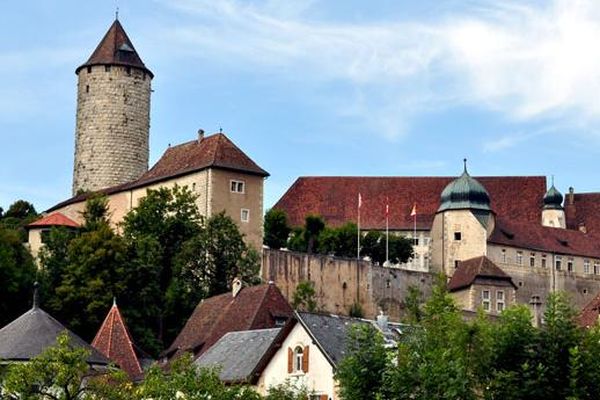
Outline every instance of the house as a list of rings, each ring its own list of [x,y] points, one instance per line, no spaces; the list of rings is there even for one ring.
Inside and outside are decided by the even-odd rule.
[[[58,336],[64,332],[68,335],[72,346],[85,349],[89,352],[87,361],[91,368],[98,370],[106,369],[109,364],[109,360],[99,352],[39,307],[38,296],[38,289],[36,284],[32,308],[0,330],[0,360],[5,363],[25,362],[41,354],[48,348],[56,345]]]
[[[266,394],[271,387],[286,383],[298,388],[304,388],[309,391],[311,398],[317,400],[338,399],[337,383],[334,377],[336,369],[347,354],[347,339],[351,327],[359,324],[372,325],[380,331],[389,347],[394,347],[412,328],[406,325],[388,322],[386,316],[380,315],[376,321],[326,314],[303,312],[294,312],[294,318],[281,328],[232,332],[224,336],[196,360],[195,364],[202,367],[221,367],[221,379],[227,383],[242,383],[254,386],[259,393]]]
[[[132,381],[137,381],[142,379],[145,371],[153,362],[152,358],[142,350],[134,343],[127,327],[115,300],[105,319],[92,342],[92,346],[127,374]]]
[[[225,335],[230,332],[283,327],[288,319],[292,317],[293,311],[289,304],[279,290],[272,282],[256,286],[244,287],[239,279],[233,281],[233,288],[231,292],[205,299],[199,303],[177,337],[171,345],[163,354],[167,361],[186,353],[191,353],[195,359],[206,351]]]
[[[53,212],[25,226],[25,227],[28,232],[28,244],[30,251],[34,258],[36,259],[43,244],[48,240],[48,237],[52,228],[63,228],[72,231],[76,231],[80,229],[80,224],[76,222],[72,219],[59,212]]]
[[[475,311],[480,307],[487,313],[498,314],[515,303],[517,287],[509,276],[485,256],[478,257],[460,262],[452,277],[448,283],[448,289],[454,298],[457,304],[464,310]]]

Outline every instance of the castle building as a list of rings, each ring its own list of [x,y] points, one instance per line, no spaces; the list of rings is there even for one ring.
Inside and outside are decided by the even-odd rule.
[[[306,214],[321,214],[328,224],[335,226],[356,221],[356,204],[357,192],[362,194],[361,229],[385,231],[385,201],[389,198],[389,228],[395,234],[412,237],[415,242],[415,256],[411,263],[398,266],[395,276],[409,270],[433,274],[444,272],[451,282],[456,272],[484,257],[510,278],[515,288],[515,301],[524,304],[541,304],[543,310],[548,294],[554,291],[563,290],[569,293],[576,306],[583,308],[600,290],[600,193],[575,194],[571,188],[565,200],[554,184],[547,188],[545,177],[471,177],[465,165],[464,171],[458,178],[430,177],[300,177],[274,206],[287,212],[292,225],[301,225]],[[470,287],[467,303],[471,309],[484,307],[491,290],[479,288],[475,294]],[[375,299],[389,296],[375,292],[386,284],[374,280],[367,284],[369,296]],[[348,294],[341,290],[335,296],[331,287],[329,295],[335,303],[343,303]],[[265,273],[282,286],[276,267]],[[410,214],[415,203],[417,210],[416,222]],[[321,278],[312,271],[311,279],[317,281]],[[496,313],[501,310],[489,306],[488,312]],[[504,297],[504,307],[509,303],[509,297]],[[504,296],[508,296],[510,290],[502,290]],[[378,276],[373,271],[365,277]]]
[[[79,226],[86,201],[93,193],[105,194],[108,200],[110,222],[116,228],[131,209],[136,207],[141,198],[145,197],[148,189],[157,189],[161,187],[187,186],[197,197],[196,204],[201,215],[208,217],[224,211],[237,225],[248,244],[258,249],[262,247],[263,211],[263,184],[269,174],[255,163],[222,132],[207,136],[200,129],[195,140],[169,147],[152,168],[148,169],[149,115],[152,72],[145,66],[120,22],[116,19],[87,62],[76,69],[78,78],[77,123],[72,197],[55,205],[45,212],[44,219],[29,226],[29,244],[32,254],[36,255],[43,244],[45,233],[53,226]]]

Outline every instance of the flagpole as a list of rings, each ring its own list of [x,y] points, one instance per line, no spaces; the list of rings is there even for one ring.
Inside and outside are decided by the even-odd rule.
[[[389,265],[389,202],[387,196],[386,199],[386,261]]]
[[[357,259],[360,260],[360,219],[361,199],[361,195],[359,192],[358,197],[358,206],[357,231]]]

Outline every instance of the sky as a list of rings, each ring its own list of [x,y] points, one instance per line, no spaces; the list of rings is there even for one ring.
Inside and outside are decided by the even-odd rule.
[[[345,175],[370,176],[453,176],[462,173],[462,159],[466,157],[472,175],[554,175],[557,187],[564,193],[572,185],[577,192],[600,191],[600,44],[600,2],[580,0],[531,1],[439,0],[255,0],[63,0],[59,1],[30,0],[4,4],[0,20],[0,206],[6,208],[17,199],[31,200],[40,212],[70,196],[73,164],[76,87],[75,68],[86,61],[115,18],[115,9],[119,7],[119,18],[146,66],[154,73],[150,129],[151,166],[169,146],[195,139],[200,128],[209,133],[222,131],[271,175],[265,183],[265,207],[271,207],[299,176]]]

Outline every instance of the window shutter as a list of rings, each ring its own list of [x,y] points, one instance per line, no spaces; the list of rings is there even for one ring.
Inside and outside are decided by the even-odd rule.
[[[292,348],[288,348],[288,373],[292,373],[293,371],[294,352],[293,352]]]
[[[304,373],[308,373],[309,371],[309,346],[305,346],[304,349],[303,354],[302,365],[302,369]]]
[[[329,400],[329,398],[327,394],[321,394],[320,396],[320,400]]]

